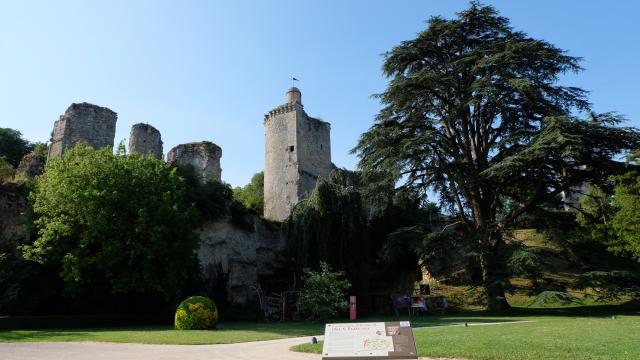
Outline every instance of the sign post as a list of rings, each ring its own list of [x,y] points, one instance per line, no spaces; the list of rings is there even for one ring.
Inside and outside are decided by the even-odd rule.
[[[323,360],[376,359],[418,359],[417,351],[411,326],[407,320],[397,322],[344,323],[326,324],[325,328],[323,352]]]
[[[356,296],[350,296],[349,306],[350,310],[350,319],[351,321],[356,320]]]

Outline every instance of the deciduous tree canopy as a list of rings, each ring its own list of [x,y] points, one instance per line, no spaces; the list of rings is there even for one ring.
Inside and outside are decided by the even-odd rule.
[[[251,182],[243,187],[237,187],[233,189],[233,195],[234,199],[241,202],[246,208],[251,210],[260,215],[262,215],[264,210],[264,172],[258,172],[252,177]]]
[[[44,174],[37,178],[34,191],[30,194],[39,238],[33,243],[22,248],[26,259],[60,265],[61,276],[73,292],[93,287],[106,287],[107,293],[153,293],[162,295],[169,299],[177,295],[192,263],[197,239],[193,231],[198,214],[188,198],[185,180],[159,160],[137,156],[114,155],[111,149],[95,150],[88,147],[79,146],[65,153],[64,157],[49,159]]]
[[[33,146],[25,139],[24,139],[19,131],[8,128],[0,128],[0,158],[4,158],[12,167],[17,167],[23,156],[31,150]]]

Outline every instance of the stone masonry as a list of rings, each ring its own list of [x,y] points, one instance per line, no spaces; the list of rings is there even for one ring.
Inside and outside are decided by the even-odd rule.
[[[113,148],[116,126],[117,114],[109,109],[84,102],[71,104],[64,114],[60,116],[59,120],[54,123],[54,127],[51,136],[51,142],[48,152],[48,157],[62,156],[67,148],[75,146],[78,143],[84,143],[97,149],[109,146]]]
[[[163,153],[163,144],[160,132],[152,126],[148,124],[140,123],[133,125],[130,133],[129,144],[129,152],[132,153],[148,156],[158,159],[162,159]]]
[[[171,165],[187,166],[188,165],[192,166],[195,171],[196,175],[200,178],[202,182],[207,182],[212,180],[221,181],[221,174],[220,159],[222,155],[222,149],[212,142],[205,141],[178,145],[170,150],[167,156],[167,162]]]
[[[281,221],[287,218],[296,204],[307,197],[320,177],[328,178],[332,169],[330,142],[330,124],[307,115],[301,102],[301,91],[293,86],[286,93],[286,103],[277,107],[266,114],[264,120],[265,132],[264,215],[266,219]]]

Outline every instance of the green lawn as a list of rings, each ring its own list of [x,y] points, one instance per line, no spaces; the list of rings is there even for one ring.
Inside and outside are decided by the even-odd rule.
[[[492,314],[484,312],[473,312],[435,316],[418,316],[410,319],[414,327],[429,327],[414,330],[420,356],[451,357],[475,359],[640,359],[640,308],[636,302],[630,306],[590,306],[559,309],[516,309],[506,314]],[[273,323],[251,322],[222,322],[217,330],[203,331],[178,331],[168,327],[145,327],[39,330],[16,330],[0,331],[0,342],[17,341],[95,341],[164,344],[212,344],[231,343],[323,334],[324,324],[301,322]],[[321,345],[304,344],[294,350],[320,353]],[[385,321],[398,320],[393,317],[364,318],[357,321]],[[498,322],[514,322],[510,324],[482,325]],[[459,326],[467,322],[469,327]]]
[[[53,341],[57,342],[72,341],[87,341],[154,344],[185,344],[189,345],[204,344],[219,344],[278,339],[299,336],[316,335],[323,332],[325,327],[321,324],[307,323],[267,323],[235,322],[220,324],[217,330],[200,330],[185,331],[175,330],[170,326],[111,328],[63,329],[29,330],[0,330],[0,342],[34,342]]]
[[[628,315],[618,316],[614,319],[607,317],[533,316],[495,317],[478,317],[452,316],[446,317],[447,321],[469,322],[469,327],[460,326],[434,327],[427,329],[416,329],[414,332],[420,356],[465,358],[469,359],[640,359],[640,315]],[[307,352],[320,353],[323,345],[304,344],[291,350]],[[521,320],[532,321],[525,323],[486,325],[478,325],[483,319],[489,322],[498,321]],[[413,326],[424,324],[414,323]]]

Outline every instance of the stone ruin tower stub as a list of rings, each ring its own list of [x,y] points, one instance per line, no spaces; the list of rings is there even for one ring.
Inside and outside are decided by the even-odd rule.
[[[182,144],[171,149],[167,155],[167,161],[169,165],[186,166],[190,166],[194,168],[195,173],[203,183],[213,180],[221,182],[221,172],[220,159],[222,155],[222,149],[214,143],[206,141]]]
[[[156,159],[162,159],[163,153],[163,143],[161,139],[161,133],[154,127],[148,124],[139,123],[133,125],[131,129],[129,141],[129,153],[147,156],[151,156]]]
[[[272,220],[283,221],[288,217],[296,204],[307,197],[315,186],[319,178],[328,178],[332,169],[330,141],[330,124],[307,115],[301,101],[301,91],[293,86],[286,93],[286,103],[277,107],[266,114],[264,119],[265,133],[264,209],[264,217]]]
[[[79,143],[84,143],[96,149],[100,149],[104,147],[113,147],[116,127],[117,114],[109,109],[84,102],[71,104],[64,114],[54,123],[54,127],[51,136],[51,143],[48,150],[48,157],[62,156],[67,148],[73,147]]]

